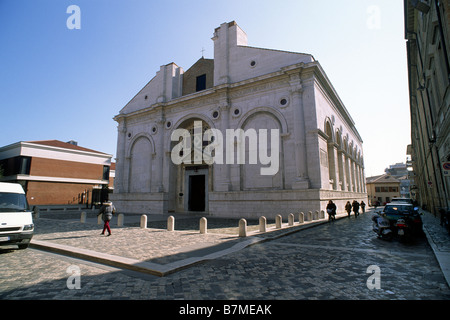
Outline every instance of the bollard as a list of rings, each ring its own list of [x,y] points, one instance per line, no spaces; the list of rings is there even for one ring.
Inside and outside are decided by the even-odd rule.
[[[288,216],[288,224],[289,226],[293,226],[294,224],[294,214],[292,213],[291,212]]]
[[[140,222],[140,228],[146,229],[147,227],[147,215],[143,215],[145,214],[141,215]]]
[[[280,229],[282,226],[282,217],[281,215],[277,215],[276,218],[276,229]]]
[[[167,231],[174,231],[174,227],[175,219],[173,216],[169,216],[167,222]]]
[[[301,212],[299,214],[299,224],[305,223],[304,222],[304,214],[305,213]]]
[[[243,218],[239,220],[239,237],[246,237],[247,235],[247,221]]]
[[[312,211],[308,211],[306,214],[305,221],[311,221],[312,219]]]
[[[318,220],[319,218],[319,211],[315,211],[313,215],[313,220]]]
[[[124,223],[124,214],[120,214],[118,215],[118,219],[117,226],[119,227],[123,227]]]
[[[100,225],[103,223],[102,216],[102,214],[98,214],[97,217],[97,224]]]
[[[40,217],[40,211],[39,207],[35,206],[33,209],[34,217],[32,218],[36,219],[39,219]]]
[[[305,222],[305,214],[302,212],[301,211],[298,215],[298,223],[302,223]]]
[[[86,223],[86,219],[87,215],[86,212],[82,211],[84,212],[81,212],[81,216],[80,221],[82,223]]]
[[[202,234],[206,234],[207,232],[207,219],[204,217],[203,216],[200,220],[200,233]]]
[[[324,219],[325,218],[325,214],[324,210],[321,210],[320,213],[319,219]]]
[[[262,215],[259,219],[259,232],[266,232],[267,228],[267,219],[263,216]]]

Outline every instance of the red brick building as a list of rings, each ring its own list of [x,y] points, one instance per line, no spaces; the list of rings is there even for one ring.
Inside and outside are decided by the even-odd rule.
[[[19,142],[0,148],[0,182],[18,182],[24,187],[30,205],[73,204],[91,204],[105,200],[109,191],[113,188],[114,167],[111,163],[112,155],[78,146],[74,141],[64,142],[55,140]]]

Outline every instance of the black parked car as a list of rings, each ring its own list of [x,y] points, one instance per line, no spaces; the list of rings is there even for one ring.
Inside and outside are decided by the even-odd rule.
[[[421,214],[419,213],[418,208],[409,203],[402,203],[389,203],[385,205],[385,206],[382,212],[386,214],[386,218],[390,221],[392,227],[394,227],[398,219],[408,219],[411,223],[413,233],[418,235],[423,233],[422,229],[423,223],[422,224]]]

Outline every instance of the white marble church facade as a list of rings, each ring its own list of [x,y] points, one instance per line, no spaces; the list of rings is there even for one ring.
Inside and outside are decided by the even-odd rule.
[[[312,55],[247,46],[247,36],[234,21],[220,25],[214,32],[214,59],[201,59],[185,72],[174,63],[163,65],[154,77],[114,118],[118,123],[118,133],[115,187],[112,198],[119,211],[129,213],[190,213],[218,216],[256,218],[262,215],[272,218],[279,214],[285,217],[292,212],[324,210],[329,199],[337,203],[339,211],[343,211],[345,202],[366,199],[362,141],[349,114],[320,65]],[[194,142],[194,123],[201,124],[203,132],[211,128],[221,132],[225,141],[227,129],[241,129],[247,133],[254,129],[260,140],[260,128],[279,133],[273,141],[268,133],[268,155],[277,148],[278,171],[263,176],[260,169],[270,166],[257,157],[256,163],[249,160],[256,151],[249,150],[250,137],[245,145],[245,162],[236,161],[239,144],[235,141],[229,145],[234,147],[234,161],[215,161],[186,161],[179,164],[173,162],[173,150],[180,140],[172,138],[175,130],[183,128],[189,131]],[[179,152],[180,157],[190,158],[189,150]],[[214,144],[209,140],[202,143],[203,147]],[[219,155],[220,149],[212,154]]]

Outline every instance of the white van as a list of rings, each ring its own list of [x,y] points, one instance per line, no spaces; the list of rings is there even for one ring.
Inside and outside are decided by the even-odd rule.
[[[26,199],[25,192],[20,184],[12,183],[0,183],[0,246],[5,245],[18,245],[19,249],[23,249],[27,248],[33,236],[34,226],[30,209]]]

